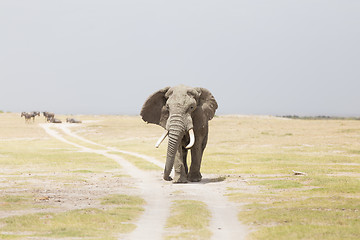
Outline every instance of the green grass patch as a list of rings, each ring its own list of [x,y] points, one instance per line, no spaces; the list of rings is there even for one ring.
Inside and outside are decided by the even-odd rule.
[[[115,178],[129,178],[132,176],[125,174],[118,174],[113,176]]]
[[[135,196],[126,195],[120,194],[115,194],[106,197],[102,199],[101,204],[106,205],[128,205],[132,206],[137,205],[141,205],[145,204],[145,202],[142,198]]]
[[[297,179],[282,179],[280,180],[267,180],[257,181],[256,184],[259,184],[268,187],[276,189],[282,189],[295,188],[299,188],[303,186],[303,184]]]
[[[93,171],[87,170],[76,170],[71,172],[78,173],[86,173],[84,174],[89,173],[95,173]]]
[[[273,179],[255,179],[250,184],[262,186],[259,192],[251,193],[242,193],[232,189],[233,193],[228,195],[231,200],[247,204],[239,214],[239,220],[258,229],[250,235],[250,239],[285,239],[290,237],[293,239],[357,239],[360,235],[360,223],[359,219],[360,207],[360,184],[359,179],[345,176],[338,177],[332,177],[324,175],[316,176],[294,176],[285,178]],[[343,235],[338,234],[332,235],[335,230]]]
[[[75,171],[79,170],[84,171],[98,172],[120,168],[120,166],[116,162],[101,155],[74,151],[74,149],[63,147],[62,143],[55,140],[35,140],[33,141],[21,141],[7,142],[0,145],[0,154],[6,157],[0,158],[0,167],[12,167],[15,169],[21,167],[26,168],[30,170],[37,166],[36,168],[46,171]]]
[[[131,232],[136,226],[132,222],[136,220],[143,211],[140,205],[133,204],[114,208],[107,210],[95,209],[93,208],[77,210],[57,214],[51,213],[32,214],[28,215],[9,217],[0,220],[1,225],[0,230],[6,240],[9,237],[23,237],[68,238],[84,238],[107,239],[117,239],[117,234]],[[4,232],[9,232],[12,234],[4,234]]]
[[[180,229],[181,233],[177,234],[173,234],[166,236],[166,239],[210,239],[212,232],[208,229],[210,220],[211,214],[204,203],[199,201],[189,200],[179,200],[175,201],[172,207],[172,215],[168,218],[166,226],[169,229]]]
[[[61,136],[62,137],[67,140],[73,143],[79,144],[80,146],[85,147],[92,149],[101,150],[105,150],[105,148],[96,144],[93,144],[89,142],[81,140],[80,138],[74,137],[66,134],[59,130],[60,131],[57,131]],[[51,129],[54,130],[56,129]]]
[[[32,208],[33,201],[33,197],[32,196],[12,195],[8,195],[4,196],[1,196],[0,199],[0,210],[3,211],[21,210],[24,209]]]
[[[360,179],[352,177],[344,176],[339,177],[339,176],[334,177],[326,176],[317,176],[313,177],[308,177],[303,180],[308,180],[310,185],[312,185],[318,187],[308,191],[315,193],[319,192],[325,194],[360,194]]]
[[[141,158],[134,156],[121,153],[117,152],[111,152],[109,153],[119,155],[121,156],[132,163],[137,167],[143,170],[149,170],[147,171],[157,170],[161,170],[163,169],[156,165]]]
[[[333,240],[347,239],[348,240],[355,240],[359,239],[359,232],[355,229],[360,227],[359,225],[352,225],[346,226],[338,225],[328,226],[308,224],[304,225],[300,224],[298,225],[281,225],[272,227],[262,228],[257,232],[250,235],[249,239],[257,239],[280,240],[297,239],[316,240],[320,239]]]
[[[259,230],[251,234],[251,239],[285,239],[289,237],[293,239],[357,239],[360,235],[359,206],[359,199],[354,198],[336,197],[329,198],[327,197],[312,197],[305,199],[290,199],[277,202],[267,203],[255,203],[247,205],[244,211],[240,212],[239,217],[242,221],[253,226],[263,226]],[[339,234],[334,235],[334,228]],[[261,201],[259,198],[257,201]]]
[[[277,152],[262,153],[256,152],[237,152],[230,150],[227,154],[216,152],[214,153],[205,151],[204,160],[202,163],[202,169],[204,172],[215,173],[224,173],[224,172],[236,174],[285,174],[290,174],[295,169],[301,169],[305,170],[309,173],[331,173],[332,169],[337,170],[346,167],[346,164],[356,164],[360,162],[360,158],[350,157],[352,156],[336,155],[332,155],[313,153],[285,153],[281,151]],[[327,164],[328,166],[321,168],[316,167],[322,164]],[[356,168],[360,172],[360,165],[351,167],[352,169]]]

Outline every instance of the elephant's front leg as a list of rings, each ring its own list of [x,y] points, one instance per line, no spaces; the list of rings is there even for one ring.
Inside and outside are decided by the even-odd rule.
[[[200,170],[203,154],[205,148],[207,143],[207,133],[203,139],[200,138],[198,139],[202,141],[197,141],[191,150],[191,163],[189,173],[187,179],[192,182],[197,182],[201,181],[202,177]]]
[[[181,145],[179,147],[176,153],[174,164],[174,169],[175,175],[174,173],[174,178],[173,182],[176,183],[187,183],[187,175],[186,170],[187,170],[184,165],[184,153]]]
[[[192,182],[197,182],[201,181],[202,177],[202,176],[200,172],[201,162],[203,153],[202,149],[193,147],[191,150],[191,163],[189,173],[187,179]]]

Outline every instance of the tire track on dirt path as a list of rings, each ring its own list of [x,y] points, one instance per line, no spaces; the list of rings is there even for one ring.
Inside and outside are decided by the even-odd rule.
[[[117,155],[108,153],[108,150],[102,150],[92,149],[70,141],[64,138],[56,131],[50,128],[54,127],[61,130],[66,130],[63,132],[68,133],[69,129],[63,126],[60,126],[48,124],[39,124],[48,134],[57,139],[80,149],[81,151],[86,152],[99,154],[114,160],[123,167],[126,172],[136,179],[135,183],[134,183],[139,191],[140,196],[143,197],[147,204],[144,206],[145,210],[140,219],[136,222],[137,228],[129,234],[121,236],[119,239],[150,239],[162,239],[164,234],[165,225],[169,214],[170,204],[170,199],[164,196],[169,194],[170,190],[165,187],[171,184],[162,184],[160,180],[156,181],[157,177],[152,176],[150,173],[140,170],[123,158]],[[102,146],[87,140],[86,142],[100,146]],[[80,137],[82,141],[86,139]]]
[[[203,180],[198,183],[176,184],[176,191],[180,190],[185,192],[187,194],[187,198],[191,197],[193,200],[197,200],[205,203],[208,207],[212,214],[212,216],[209,227],[213,234],[212,239],[235,239],[239,240],[245,238],[248,232],[247,228],[238,221],[237,214],[239,211],[235,203],[231,203],[224,195],[227,187],[225,181],[212,181],[218,177],[206,174],[203,174]],[[165,164],[149,156],[117,149],[112,147],[107,147],[115,152],[118,152],[138,157],[155,164],[163,169],[164,165]],[[159,175],[159,179],[163,178]]]
[[[162,168],[164,167],[164,163],[163,163],[159,161],[154,158],[144,155],[137,153],[121,150],[117,149],[113,147],[109,147],[98,143],[96,143],[80,136],[74,133],[65,125],[61,125],[57,127],[59,128],[65,133],[70,136],[78,139],[82,141],[93,145],[102,147],[107,149],[111,151],[118,152],[129,155],[144,159],[145,160],[154,164]]]
[[[188,199],[197,200],[205,203],[208,207],[212,215],[209,227],[213,234],[211,239],[237,239],[235,240],[245,239],[248,232],[247,227],[241,224],[238,220],[237,215],[239,211],[238,207],[235,203],[229,202],[225,196],[227,185],[227,181],[214,181],[218,176],[214,177],[213,175],[203,174],[203,179],[200,183],[177,184],[173,184],[163,181],[161,175],[158,176],[136,169],[142,173],[134,173],[134,176],[140,176],[139,179],[143,182],[138,184],[140,189],[144,189],[150,190],[149,198],[145,198],[153,208],[157,203],[159,206],[158,211],[164,211],[168,214],[170,206],[170,201],[179,200],[171,192],[181,190],[184,199]],[[134,168],[136,168],[118,155],[110,154],[107,151],[117,152],[141,158],[162,168],[164,167],[164,163],[156,159],[142,154],[126,151],[96,143],[82,137],[74,133],[64,124],[55,126],[70,136],[76,138],[84,142],[108,149],[103,151],[103,155],[113,159],[117,157],[120,165],[129,164]],[[158,231],[161,232],[164,230],[166,219],[162,219],[163,223],[157,223],[152,214],[160,214],[156,211],[146,211],[137,223],[138,227],[127,239],[149,239],[149,235],[153,239],[162,239],[161,235],[157,234],[158,237],[153,236],[154,228],[150,225],[154,223],[158,229],[160,224],[163,229]],[[148,176],[144,182],[144,175]],[[92,150],[93,153],[100,150]],[[142,193],[145,197],[147,194]],[[164,201],[166,197],[168,201]],[[159,200],[163,202],[159,204]],[[164,212],[162,217],[165,217]]]

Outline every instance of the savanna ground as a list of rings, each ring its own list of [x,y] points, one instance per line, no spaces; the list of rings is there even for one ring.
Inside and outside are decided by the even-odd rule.
[[[85,123],[70,125],[45,124],[42,116],[33,123],[26,124],[19,114],[0,113],[0,239],[128,239],[147,222],[144,216],[151,211],[152,197],[145,191],[153,191],[153,198],[158,200],[164,209],[169,208],[164,214],[165,218],[159,239],[216,239],[221,228],[214,229],[213,219],[217,218],[212,205],[217,197],[225,207],[234,207],[238,226],[247,225],[246,239],[360,239],[360,120],[308,120],[253,116],[216,116],[210,123],[210,135],[202,166],[203,184],[172,184],[161,180],[162,169],[157,162],[163,163],[166,155],[166,142],[157,150],[153,146],[163,131],[160,127],[143,123],[140,117],[114,116],[75,116]],[[156,214],[150,214],[150,222],[156,222]],[[307,174],[294,176],[293,170]],[[46,128],[50,129],[56,135],[50,135]],[[153,163],[144,160],[148,158],[154,159]],[[63,120],[68,116],[58,116]],[[127,166],[126,161],[135,167]],[[150,234],[146,239],[152,239]],[[151,180],[154,175],[156,180]]]

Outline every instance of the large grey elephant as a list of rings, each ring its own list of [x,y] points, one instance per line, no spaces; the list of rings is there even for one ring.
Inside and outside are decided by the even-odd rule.
[[[188,181],[197,182],[201,180],[202,176],[200,170],[203,153],[207,143],[208,137],[208,121],[212,119],[218,106],[214,97],[207,89],[201,88],[193,88],[182,85],[174,87],[166,87],[152,94],[146,101],[143,106],[140,114],[145,122],[159,125],[165,128],[165,132],[156,144],[157,148],[168,135],[169,139],[163,179],[171,182],[170,174],[173,167],[175,171],[173,183],[185,183]],[[186,161],[188,149],[191,149],[191,161],[190,170],[188,171],[187,161]]]

